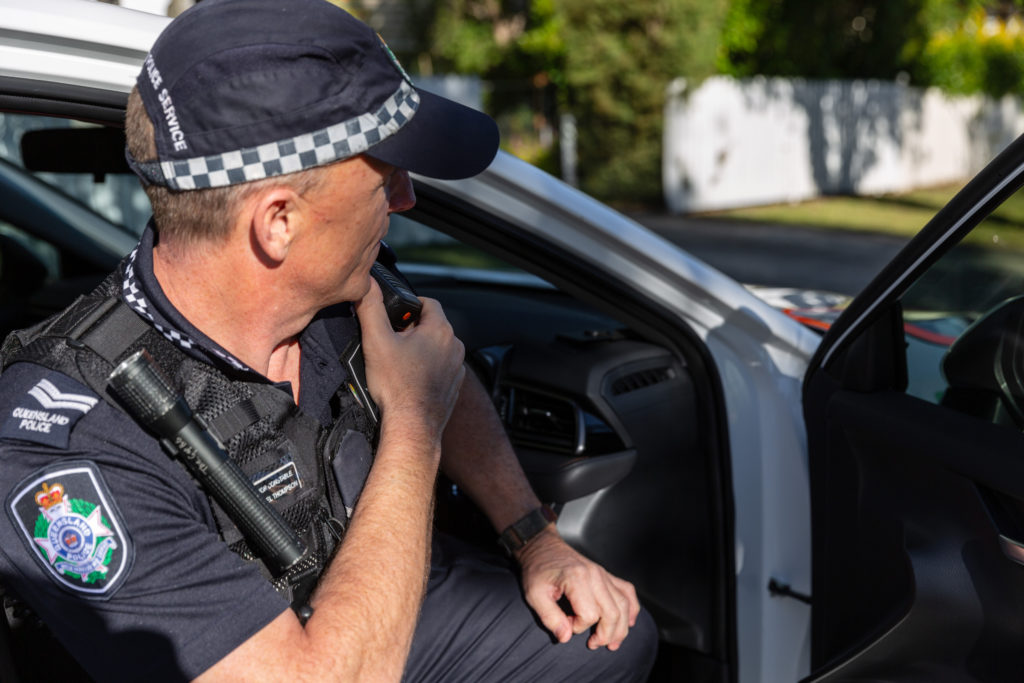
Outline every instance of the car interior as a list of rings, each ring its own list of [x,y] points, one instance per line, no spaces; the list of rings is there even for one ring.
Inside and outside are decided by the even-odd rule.
[[[435,184],[417,183],[418,206],[393,222],[388,241],[399,257],[399,266],[420,295],[438,298],[467,350],[467,361],[487,387],[523,466],[538,495],[559,513],[561,533],[575,548],[632,582],[659,627],[662,645],[652,680],[735,681],[735,646],[731,482],[714,372],[700,341],[612,284],[566,259],[564,255]],[[124,165],[117,107],[87,123],[68,119],[68,92],[52,113],[38,100],[31,109],[0,105],[0,195],[0,324],[3,334],[47,317],[99,282],[130,248],[147,218],[145,198]],[[494,531],[455,485],[441,478],[438,489],[437,527],[497,550]]]

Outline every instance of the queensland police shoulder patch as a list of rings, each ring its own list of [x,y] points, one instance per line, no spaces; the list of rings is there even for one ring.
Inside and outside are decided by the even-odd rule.
[[[67,448],[71,431],[78,420],[95,407],[99,400],[97,396],[82,384],[58,373],[52,373],[37,381],[35,375],[11,373],[16,376],[12,385],[5,385],[5,397],[0,403],[0,438],[10,438],[40,443],[61,448]]]
[[[131,568],[133,550],[117,508],[99,471],[93,463],[86,461],[67,461],[37,471],[17,486],[7,500],[7,510],[14,524],[22,533],[31,553],[62,588],[85,597],[107,599],[122,583]]]

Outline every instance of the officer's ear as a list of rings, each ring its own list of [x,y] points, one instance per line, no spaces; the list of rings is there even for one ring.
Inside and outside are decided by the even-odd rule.
[[[294,189],[280,184],[252,194],[245,203],[252,244],[261,259],[269,265],[277,265],[283,262],[302,224],[301,199]]]

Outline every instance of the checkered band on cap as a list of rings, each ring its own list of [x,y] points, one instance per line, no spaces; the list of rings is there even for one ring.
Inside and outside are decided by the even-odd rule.
[[[420,101],[418,93],[403,79],[399,88],[377,110],[316,131],[266,144],[216,155],[180,160],[159,162],[167,187],[177,190],[188,190],[221,187],[299,171],[352,157],[364,152],[396,132],[414,116]]]

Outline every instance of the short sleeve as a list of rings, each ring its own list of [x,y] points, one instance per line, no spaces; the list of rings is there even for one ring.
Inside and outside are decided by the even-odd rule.
[[[0,581],[31,607],[93,678],[100,680],[188,680],[196,677],[289,608],[253,563],[247,563],[229,549],[216,532],[206,499],[178,463],[171,461],[149,437],[120,412],[99,401],[76,424],[65,449],[27,439],[0,439],[0,467],[3,471],[5,514],[0,515]],[[0,388],[0,423],[10,415],[20,390],[5,373]]]

